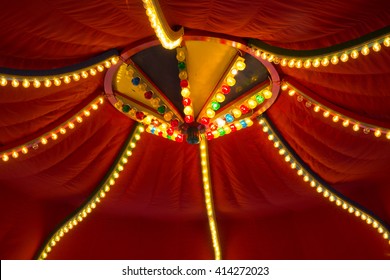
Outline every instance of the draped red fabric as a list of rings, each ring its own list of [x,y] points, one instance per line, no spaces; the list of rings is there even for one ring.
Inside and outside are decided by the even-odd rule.
[[[211,180],[223,258],[228,259],[390,259],[390,246],[372,227],[325,200],[298,177],[277,153],[257,123],[250,128],[209,142]],[[61,240],[49,255],[49,259],[213,259],[213,251],[205,207],[198,146],[175,143],[144,133],[116,184],[94,212]],[[0,163],[0,259],[33,259],[53,231],[70,215],[87,200],[110,169],[135,124],[106,102],[75,129],[24,156]],[[52,69],[82,62],[112,48],[122,50],[129,45],[153,35],[141,1],[132,0],[76,1],[11,1],[2,6],[0,37],[0,67],[18,69]],[[169,24],[184,26],[185,30],[200,30],[239,37],[259,39],[275,46],[300,50],[322,48],[355,39],[390,25],[390,1],[307,1],[193,0],[189,1],[159,0]],[[282,92],[266,114],[284,139],[313,172],[334,188],[390,224],[390,191],[388,176],[390,157],[390,143],[386,138],[360,134],[324,118],[292,97]],[[277,66],[280,75],[296,87],[333,107],[390,129],[390,93],[388,89],[390,50],[382,46],[383,50],[344,64],[319,68],[299,69]],[[1,151],[29,141],[63,122],[103,92],[103,73],[58,87],[25,88],[0,87],[0,145]]]

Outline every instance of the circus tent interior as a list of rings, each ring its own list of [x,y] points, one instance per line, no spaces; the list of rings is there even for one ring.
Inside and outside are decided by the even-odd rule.
[[[390,259],[390,111],[390,1],[210,0],[123,0],[37,1],[9,1],[1,7],[0,54],[0,259],[9,259],[355,259]]]

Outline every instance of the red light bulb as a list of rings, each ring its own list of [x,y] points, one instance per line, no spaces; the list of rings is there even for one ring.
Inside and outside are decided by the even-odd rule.
[[[226,85],[223,85],[221,88],[223,94],[225,94],[225,95],[229,93],[230,91],[230,87]]]
[[[237,131],[237,130],[236,126],[232,123],[233,124],[230,124],[231,131],[233,132]]]
[[[172,127],[178,127],[179,123],[179,120],[178,119],[174,119],[173,121],[172,119],[170,123]]]
[[[176,142],[183,142],[184,138],[183,134],[178,134],[176,138],[175,139]]]
[[[182,103],[184,106],[189,106],[191,103],[191,99],[189,98],[183,98]]]
[[[188,87],[188,81],[186,80],[182,80],[180,81],[180,85],[183,89],[184,88]]]
[[[241,104],[240,109],[243,114],[247,114],[249,112],[249,108],[247,106],[243,105],[242,106]]]
[[[215,137],[214,136],[212,132],[207,132],[206,134],[206,138],[207,140],[211,140]]]
[[[190,115],[187,115],[187,117],[186,115],[184,119],[186,123],[192,123],[194,121],[194,117]]]
[[[172,127],[171,127],[167,129],[167,134],[171,136],[172,136],[174,132],[174,128]]]
[[[206,117],[202,117],[201,119],[201,123],[205,125],[208,125],[210,120],[210,119]]]
[[[139,120],[143,120],[143,119],[145,116],[143,112],[138,112],[140,111],[136,112],[136,118]]]

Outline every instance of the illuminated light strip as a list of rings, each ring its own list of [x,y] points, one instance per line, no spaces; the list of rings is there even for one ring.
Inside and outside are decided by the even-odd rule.
[[[44,87],[48,88],[52,86],[59,86],[62,84],[68,84],[72,81],[79,81],[81,78],[84,79],[88,78],[90,76],[95,76],[99,72],[103,72],[105,68],[109,68],[113,65],[117,64],[120,58],[116,55],[105,60],[91,66],[73,71],[65,73],[54,75],[41,75],[37,76],[25,75],[21,72],[15,75],[7,74],[0,74],[0,86],[6,86],[9,84],[15,88],[19,87],[24,88],[31,88],[29,87],[37,88]]]
[[[381,35],[375,38],[357,44],[352,47],[349,47],[335,51],[327,51],[327,49],[317,50],[318,55],[310,55],[310,51],[295,51],[272,47],[258,40],[253,40],[251,44],[253,50],[257,56],[274,63],[285,67],[296,68],[325,67],[329,65],[335,65],[339,63],[357,59],[361,55],[366,56],[373,52],[378,52],[382,49],[382,45],[386,47],[390,47],[390,34]],[[266,48],[273,49],[277,49],[279,53],[270,50],[266,50]],[[283,55],[282,52],[288,52],[293,53],[290,55]],[[299,55],[307,52],[309,55]]]
[[[154,84],[153,86],[149,80],[145,77],[143,73],[133,65],[129,64],[126,68],[126,74],[130,77],[133,89],[136,93],[143,95],[145,99],[149,101],[151,105],[157,111],[151,113],[163,116],[165,121],[171,121],[173,117],[177,118],[178,125],[182,120],[178,113],[170,103],[168,99],[158,90]],[[142,119],[137,118],[136,121],[142,121]],[[121,67],[119,71],[122,71],[122,67]]]
[[[134,131],[130,138],[127,142],[120,156],[117,160],[112,171],[108,175],[92,197],[71,217],[52,235],[46,243],[43,248],[39,253],[38,259],[43,260],[47,258],[49,254],[57,244],[61,241],[63,237],[73,229],[87,217],[99,204],[101,200],[105,198],[107,194],[114,185],[120,174],[124,169],[124,165],[128,162],[128,158],[132,155],[132,150],[136,147],[136,143],[140,138],[140,134],[144,131],[144,127],[142,125],[138,125]]]
[[[158,0],[142,0],[143,3],[152,28],[154,29],[155,33],[163,47],[167,49],[173,49],[177,47],[181,44],[182,38],[184,31],[183,26],[177,31],[173,31],[167,22],[159,4]]]
[[[208,156],[208,151],[207,142],[203,135],[200,144],[200,151],[202,172],[204,193],[205,197],[205,201],[210,230],[211,234],[212,242],[214,253],[215,260],[221,260],[221,252],[218,231],[216,219],[215,215],[213,199],[212,194],[212,188],[210,180],[209,181],[210,176]]]
[[[176,57],[178,61],[179,75],[180,80],[181,94],[183,98],[182,102],[184,107],[183,111],[185,115],[184,119],[186,123],[191,123],[194,121],[194,117],[193,106],[192,101],[190,97],[190,87],[188,79],[188,75],[186,62],[187,52],[185,47],[181,47],[183,48],[177,48],[177,53]]]
[[[249,118],[247,118],[227,124],[226,123],[227,122],[221,119],[219,121],[217,118],[217,122],[220,121],[224,122],[224,124],[219,127],[215,127],[213,126],[214,124],[211,125],[211,129],[210,129],[205,132],[205,136],[207,140],[217,139],[218,138],[223,136],[240,130],[251,126],[253,125],[253,121]]]
[[[213,92],[212,96],[208,99],[207,104],[202,110],[199,117],[201,124],[208,125],[210,120],[215,117],[216,113],[220,108],[220,103],[225,102],[225,95],[229,94],[232,86],[234,86],[236,82],[235,77],[238,73],[238,71],[242,71],[246,68],[245,59],[240,56],[236,56],[229,66],[227,71],[225,72],[223,80],[219,82],[217,89]]]
[[[151,134],[165,138],[169,140],[175,141],[180,143],[184,141],[184,135],[175,131],[174,131],[172,135],[169,135],[167,131],[167,126],[165,123],[160,126],[161,127],[157,127],[153,125],[148,125],[146,128],[146,132],[150,133]]]
[[[35,150],[39,148],[39,144],[46,145],[50,139],[54,141],[58,139],[62,135],[66,134],[68,129],[74,129],[77,123],[83,123],[83,117],[89,117],[91,114],[91,112],[96,110],[99,108],[99,104],[103,104],[103,97],[97,97],[91,102],[72,117],[55,128],[31,141],[24,144],[4,151],[0,151],[0,155],[3,162],[7,162],[10,158],[18,158],[20,154],[27,154],[31,148]]]
[[[322,113],[323,118],[331,118],[334,123],[340,122],[346,129],[349,125],[353,131],[357,132],[361,129],[366,136],[371,132],[373,132],[373,135],[377,138],[384,136],[390,141],[390,129],[374,125],[359,121],[337,112],[324,105],[310,97],[306,94],[296,88],[289,83],[285,81],[283,81],[281,86],[282,92],[288,93],[289,97],[297,96],[296,100],[304,105],[308,108],[312,107],[315,113]]]
[[[302,177],[304,182],[310,185],[311,188],[328,200],[354,216],[359,217],[369,225],[373,227],[390,244],[390,231],[388,226],[387,226],[373,215],[366,212],[358,205],[328,186],[324,182],[320,182],[316,177],[305,165],[300,158],[290,151],[290,149],[284,142],[271,125],[269,121],[264,116],[259,118],[259,123],[263,128],[263,132],[267,134],[269,141],[273,142],[273,146],[277,149],[280,156],[284,157],[284,161],[293,169],[297,171],[297,175]]]

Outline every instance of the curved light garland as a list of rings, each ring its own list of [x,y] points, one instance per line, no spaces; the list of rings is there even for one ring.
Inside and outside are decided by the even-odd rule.
[[[290,97],[297,96],[296,100],[304,105],[308,108],[312,107],[315,113],[322,113],[322,116],[327,119],[331,118],[334,123],[341,123],[344,128],[351,127],[353,131],[357,132],[362,130],[365,135],[372,133],[377,138],[384,136],[390,140],[390,129],[362,122],[335,111],[315,100],[293,86],[289,82],[283,81],[281,87],[283,92],[287,92]]]
[[[334,203],[339,207],[358,218],[370,225],[390,244],[390,230],[386,225],[373,215],[368,213],[355,203],[351,202],[345,197],[322,182],[314,175],[294,153],[289,150],[290,149],[276,132],[267,119],[264,116],[259,118],[259,123],[263,128],[263,132],[268,135],[268,140],[271,141],[281,157],[284,157],[284,161],[289,164],[292,169],[296,170],[298,176],[302,176],[304,182],[305,182],[320,195],[332,203]]]
[[[96,191],[94,195],[74,214],[53,234],[51,236],[42,249],[39,253],[38,259],[43,260],[47,258],[49,254],[57,244],[61,241],[63,237],[73,229],[87,217],[98,206],[102,199],[104,199],[111,188],[115,185],[115,181],[119,178],[119,174],[124,170],[124,165],[128,162],[128,158],[132,155],[132,151],[136,146],[136,142],[140,139],[140,135],[144,130],[143,125],[138,125],[134,131],[130,138],[127,142],[120,156],[117,160],[112,170],[106,177],[104,181]]]
[[[7,162],[10,158],[18,158],[20,154],[27,154],[31,148],[35,150],[39,148],[39,144],[43,145],[47,144],[49,140],[55,141],[62,135],[66,134],[68,129],[74,129],[77,123],[83,123],[83,117],[89,117],[91,114],[91,112],[96,110],[99,108],[99,104],[103,104],[103,97],[97,97],[72,117],[55,128],[32,140],[24,144],[4,151],[0,151],[0,155],[3,162]]]
[[[270,46],[258,40],[251,40],[250,44],[257,56],[274,63],[279,64],[284,67],[296,68],[325,67],[331,65],[335,65],[341,62],[345,62],[356,59],[360,56],[366,56],[373,52],[380,52],[382,45],[385,47],[390,47],[390,33],[377,36],[374,38],[370,38],[354,45],[343,48],[336,49],[336,46],[319,50],[303,51],[299,51],[283,49]],[[340,46],[347,45],[345,44],[340,44]],[[288,55],[282,53],[289,53]]]
[[[183,120],[187,123],[191,123],[194,121],[194,117],[193,106],[192,101],[190,97],[190,87],[188,79],[187,65],[186,62],[187,52],[185,47],[181,47],[183,48],[177,48],[177,53],[176,57],[178,61],[179,75],[181,91],[181,94],[183,98],[182,102],[184,107],[183,111],[185,116]]]
[[[145,10],[150,22],[151,26],[154,30],[156,35],[160,41],[163,47],[167,49],[173,49],[177,47],[181,44],[182,38],[184,31],[183,26],[177,31],[173,31],[167,22],[162,11],[158,1],[156,0],[142,0]]]
[[[114,55],[110,57],[101,61],[90,66],[81,68],[73,71],[67,72],[62,72],[61,69],[52,70],[48,70],[42,71],[48,74],[46,75],[34,75],[26,74],[22,71],[11,70],[16,74],[4,73],[0,73],[0,86],[5,86],[10,85],[15,88],[19,87],[27,89],[31,87],[36,88],[44,87],[48,88],[52,86],[59,86],[62,84],[68,84],[73,81],[78,82],[81,78],[85,79],[91,76],[95,76],[99,72],[103,72],[107,67],[107,69],[114,65],[118,63],[119,59],[118,55]],[[42,72],[38,70],[36,71],[31,71],[29,72],[36,73]],[[63,69],[69,68],[68,66]],[[51,74],[53,73],[59,73],[57,74]]]
[[[221,252],[218,231],[216,219],[215,215],[213,199],[212,194],[212,189],[210,179],[210,174],[208,156],[208,150],[207,143],[203,135],[200,144],[200,151],[203,182],[203,187],[204,191],[206,208],[209,224],[210,231],[211,235],[214,252],[215,260],[221,260]]]

